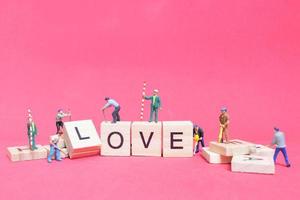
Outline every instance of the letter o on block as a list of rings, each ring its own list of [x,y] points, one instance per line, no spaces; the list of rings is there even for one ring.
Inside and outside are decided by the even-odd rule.
[[[102,145],[101,148],[101,155],[106,156],[130,156],[131,152],[130,150],[131,148],[131,144],[130,140],[131,136],[131,122],[128,122],[122,121],[117,123],[103,122],[101,124],[101,134],[100,136]]]
[[[188,121],[165,121],[167,122],[163,122],[163,157],[192,157],[193,155],[193,126],[192,122]]]

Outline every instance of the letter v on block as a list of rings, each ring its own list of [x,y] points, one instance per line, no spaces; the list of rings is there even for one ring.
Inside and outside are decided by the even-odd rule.
[[[161,156],[162,150],[162,123],[160,122],[156,123],[152,122],[153,123],[145,122],[133,122],[132,125],[132,155],[135,156]]]

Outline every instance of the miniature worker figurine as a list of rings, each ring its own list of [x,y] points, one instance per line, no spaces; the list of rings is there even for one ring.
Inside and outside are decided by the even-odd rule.
[[[229,116],[227,112],[227,108],[223,107],[221,110],[221,113],[219,117],[220,124],[220,128],[218,140],[219,143],[223,143],[224,141],[229,142],[228,137],[228,130],[229,120]]]
[[[201,146],[204,147],[205,147],[204,142],[204,132],[198,125],[194,125],[193,131],[193,135],[195,144],[194,151],[194,155],[199,152],[199,143],[201,143]]]
[[[161,109],[161,101],[159,96],[158,95],[159,92],[156,88],[153,92],[153,96],[145,96],[145,94],[143,94],[143,98],[147,100],[151,100],[150,113],[150,117],[149,122],[152,122],[153,120],[153,114],[155,114],[155,121],[157,124],[158,120],[158,109]]]
[[[112,113],[113,120],[112,123],[117,123],[115,122],[120,121],[120,114],[119,116],[120,107],[119,103],[113,99],[109,98],[110,97],[105,97],[105,101],[107,101],[107,102],[102,109],[103,114],[104,114],[104,110],[112,106],[114,107],[114,111]]]
[[[59,109],[56,116],[56,120],[57,134],[59,133],[63,133],[63,129],[64,125],[63,121],[62,121],[64,117],[71,116],[71,113],[64,113],[63,109]]]
[[[37,134],[37,128],[32,118],[32,117],[31,113],[28,114],[27,131],[29,143],[29,146],[30,150],[34,150],[39,149],[36,146],[35,138]]]
[[[279,128],[275,127],[274,130],[274,135],[271,146],[277,145],[276,146],[275,152],[273,157],[275,164],[279,152],[281,151],[284,157],[287,168],[291,166],[289,162],[287,153],[286,148],[285,137],[283,132],[281,132]]]
[[[50,151],[48,157],[47,156],[48,163],[51,163],[52,162],[52,158],[55,153],[55,159],[58,161],[62,161],[60,153],[61,150],[58,148],[57,143],[58,143],[61,136],[61,134],[63,132],[59,132],[61,133],[52,136],[50,136]]]

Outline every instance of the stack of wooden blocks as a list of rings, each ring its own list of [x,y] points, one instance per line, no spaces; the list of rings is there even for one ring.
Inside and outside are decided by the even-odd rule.
[[[209,142],[209,148],[203,148],[202,154],[205,159],[210,163],[216,164],[231,163],[231,170],[234,172],[262,173],[265,174],[275,174],[275,167],[273,159],[274,150],[265,146],[260,145],[256,145],[252,143],[235,139],[237,140],[232,140],[228,143]]]

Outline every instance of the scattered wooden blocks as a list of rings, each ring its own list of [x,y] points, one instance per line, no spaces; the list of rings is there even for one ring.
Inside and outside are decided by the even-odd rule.
[[[228,143],[220,143],[213,141],[214,142],[210,142],[209,147],[210,151],[220,154],[224,156],[230,156],[241,155],[250,154],[250,148],[254,146],[254,144],[240,140],[234,139],[236,140],[230,140],[230,142]]]
[[[163,122],[163,157],[192,157],[193,155],[193,126],[192,122],[188,121],[171,121],[167,122]]]
[[[130,156],[131,152],[131,122],[122,121],[120,122],[115,123],[107,122],[102,122],[101,125],[101,140],[102,144],[101,149],[101,155],[108,156]]]
[[[235,156],[232,158],[231,165],[231,170],[234,172],[241,172],[254,173],[271,174],[275,174],[275,167],[273,159],[265,157],[249,155],[238,155],[240,156]]]
[[[231,163],[232,156],[224,156],[211,151],[210,150],[208,147],[204,147],[203,149],[202,147],[202,155],[209,163],[214,164],[220,164]]]
[[[64,122],[64,137],[65,141],[69,154],[70,158],[77,158],[95,155],[100,155],[100,150],[101,142],[99,136],[93,123],[92,120],[84,120],[80,121]]]
[[[251,147],[250,151],[252,152],[249,154],[254,155],[265,157],[272,158],[273,158],[275,150],[266,146],[260,145],[256,145],[252,147]]]
[[[61,158],[68,158],[69,156],[67,148],[59,148],[62,150],[61,154]],[[48,157],[50,150],[50,145],[44,145],[46,146],[42,146],[46,149],[47,154],[47,158]],[[55,155],[53,155],[52,159],[55,159]]]
[[[162,142],[161,144],[162,138],[162,123],[160,122],[156,123],[144,122],[140,121],[142,122],[133,122],[131,127],[132,129],[132,155],[135,156],[161,156],[162,150]]]
[[[9,147],[7,149],[8,154],[7,154],[11,161],[15,162],[16,161],[34,160],[37,159],[43,159],[47,157],[47,152],[41,145],[37,145],[37,149],[33,151],[32,152],[28,146]]]

